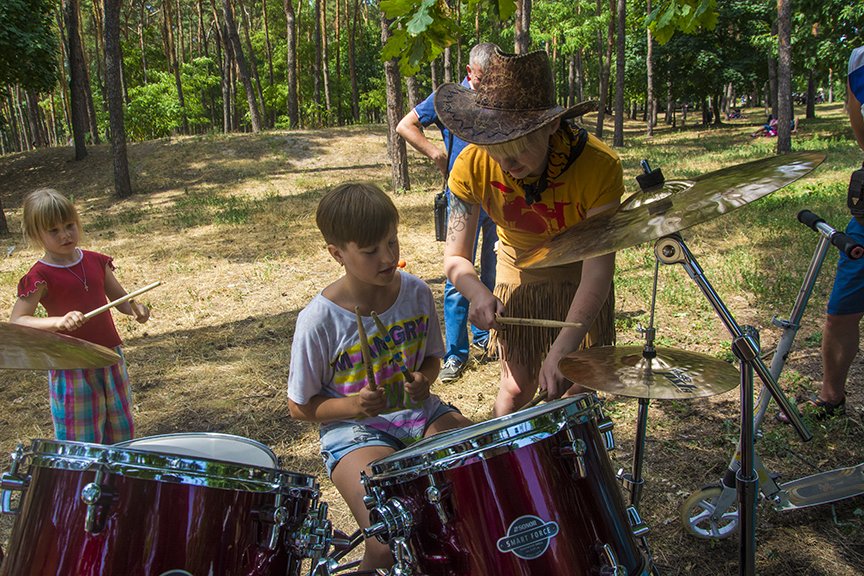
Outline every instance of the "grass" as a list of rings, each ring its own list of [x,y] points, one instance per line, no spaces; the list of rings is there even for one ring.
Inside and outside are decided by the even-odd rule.
[[[112,197],[110,148],[93,146],[87,159],[72,163],[70,149],[43,150],[0,157],[0,197],[13,231],[19,229],[21,196],[39,186],[51,186],[75,195],[87,233],[82,246],[114,255],[118,278],[128,290],[162,279],[164,285],[143,297],[154,313],[146,326],[114,314],[129,359],[138,435],[215,430],[258,440],[277,452],[284,468],[316,475],[335,526],[350,533],[353,520],[320,465],[316,427],[290,419],[284,392],[296,315],[315,293],[339,276],[340,268],[327,257],[313,219],[317,199],[332,185],[350,179],[374,181],[389,190],[385,129],[379,125],[324,130],[174,138],[129,145],[135,196],[120,201]],[[795,221],[796,212],[808,207],[838,228],[846,224],[845,186],[861,158],[839,104],[818,105],[816,120],[802,119],[793,147],[826,152],[827,161],[805,178],[740,209],[681,231],[685,242],[738,323],[758,327],[765,350],[780,336],[771,317],[787,317],[816,242],[816,235]],[[641,514],[653,531],[648,536],[663,575],[711,576],[738,573],[738,539],[716,542],[693,539],[682,530],[676,509],[691,492],[719,480],[738,440],[738,389],[702,400],[652,401],[650,410]],[[857,575],[864,572],[864,502],[859,498],[782,515],[760,505],[757,567],[760,575]],[[725,167],[773,155],[774,140],[748,136],[765,119],[763,110],[745,110],[745,117],[716,128],[659,126],[650,141],[639,123],[627,122],[622,159],[628,192],[635,193],[640,160],[646,158],[670,179],[692,178]],[[769,468],[790,479],[863,461],[862,365],[856,361],[850,381],[848,418],[812,427],[816,439],[802,445],[792,431],[767,419],[758,451]],[[656,311],[657,345],[703,353],[732,362],[730,336],[687,273],[676,265],[660,267]],[[411,153],[412,189],[393,195],[402,217],[400,236],[408,271],[426,279],[440,304],[443,291],[442,244],[434,242],[431,200],[442,184],[432,164]],[[43,372],[4,370],[0,380],[0,467],[5,468],[14,445],[53,435]],[[617,253],[616,320],[619,344],[638,345],[643,341],[635,328],[648,324],[654,266],[653,238]],[[819,345],[822,316],[837,258],[832,251],[825,263],[781,383],[790,396],[814,391],[821,376]],[[498,379],[496,364],[472,364],[456,385],[434,384],[434,391],[475,420],[489,419]],[[631,466],[637,402],[608,395],[604,410],[613,418],[618,448],[610,454],[615,468]],[[0,260],[0,309],[11,310],[18,279],[40,254],[22,244],[18,235],[0,239],[0,247],[18,245],[10,257]],[[12,518],[0,517],[0,546],[11,532]]]

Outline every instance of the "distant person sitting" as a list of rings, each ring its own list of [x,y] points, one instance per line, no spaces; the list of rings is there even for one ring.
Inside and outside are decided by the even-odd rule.
[[[777,128],[778,120],[772,115],[774,114],[769,114],[766,124],[765,124],[753,133],[752,132],[751,137],[772,137],[776,136],[777,132]],[[793,121],[793,127],[794,125],[794,119]]]
[[[434,106],[434,93],[405,115],[398,125],[397,132],[413,147],[434,161],[444,177],[449,214],[450,194],[446,182],[454,162],[467,143],[454,134],[439,122]],[[469,347],[467,323],[468,319],[469,302],[447,278],[445,283],[443,311],[445,330],[445,356],[439,379],[446,383],[457,379],[462,374],[469,357]],[[494,288],[496,277],[496,261],[495,246],[498,240],[495,224],[482,209],[479,224],[473,247],[472,262],[476,259],[477,245],[482,229],[482,240],[480,260],[480,279],[490,290]],[[470,53],[467,74],[460,85],[475,90],[481,81],[484,69],[497,45],[490,43],[476,44]],[[472,345],[484,358],[495,356],[495,351],[487,349],[489,338],[489,331],[478,328],[472,324]],[[429,141],[423,133],[423,129],[435,123],[441,131],[445,146],[445,150]]]

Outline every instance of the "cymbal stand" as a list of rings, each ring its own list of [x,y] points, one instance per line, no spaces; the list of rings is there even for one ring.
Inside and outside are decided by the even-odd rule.
[[[759,346],[752,331],[745,332],[737,323],[729,310],[714,289],[679,234],[675,233],[659,238],[655,244],[655,254],[658,260],[665,264],[681,264],[705,296],[732,337],[732,349],[739,361],[741,380],[741,411],[740,436],[741,466],[736,478],[740,522],[739,573],[746,576],[755,576],[756,530],[756,504],[758,492],[758,475],[754,465],[755,457],[753,415],[753,372],[757,374],[804,442],[813,438],[795,408],[786,397],[759,355]]]
[[[756,453],[754,462],[759,478],[759,492],[777,511],[790,510],[830,503],[864,493],[864,462],[854,467],[823,471],[813,475],[780,483],[776,474],[767,469]],[[798,213],[798,220],[820,234],[819,238],[788,319],[773,318],[772,323],[783,331],[772,357],[770,371],[776,380],[784,367],[827,252],[832,244],[852,259],[864,258],[864,248],[844,233],[834,229],[818,216],[807,210]],[[731,535],[737,527],[735,479],[740,468],[740,445],[717,485],[707,486],[693,493],[682,505],[681,517],[685,530],[700,538],[721,539]],[[759,393],[754,421],[754,434],[757,434],[768,408],[771,396],[764,387]]]
[[[650,399],[646,398],[639,398],[637,421],[637,430],[634,445],[632,472],[627,474],[623,469],[618,471],[618,478],[630,493],[630,504],[634,507],[638,507],[644,485],[644,480],[642,473],[647,433],[647,422]],[[645,336],[645,344],[642,355],[649,362],[656,357],[656,349],[654,343],[656,332],[654,325],[656,299],[659,267],[659,260],[655,259],[655,266],[648,328],[639,327],[639,332]]]

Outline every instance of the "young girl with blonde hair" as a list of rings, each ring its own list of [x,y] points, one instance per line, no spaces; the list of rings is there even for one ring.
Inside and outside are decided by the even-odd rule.
[[[118,363],[105,368],[87,369],[49,370],[49,390],[52,416],[56,439],[109,444],[133,438],[132,397],[121,341],[110,313],[106,311],[87,320],[84,313],[127,294],[114,275],[112,257],[78,248],[82,228],[78,212],[70,200],[54,189],[39,189],[26,196],[23,205],[23,225],[25,239],[43,248],[44,254],[19,281],[16,300],[11,313],[10,322],[35,328],[62,333],[113,349],[121,357]],[[130,300],[115,307],[122,313],[133,316],[142,324],[149,319],[149,308]],[[47,317],[36,316],[39,303],[46,309]]]

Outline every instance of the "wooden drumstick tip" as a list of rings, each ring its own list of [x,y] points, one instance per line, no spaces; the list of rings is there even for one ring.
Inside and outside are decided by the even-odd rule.
[[[361,350],[361,356],[366,369],[367,379],[367,384],[370,390],[377,390],[377,385],[374,375],[374,370],[372,364],[371,353],[365,329],[363,323],[359,305],[355,307],[355,313]]]

